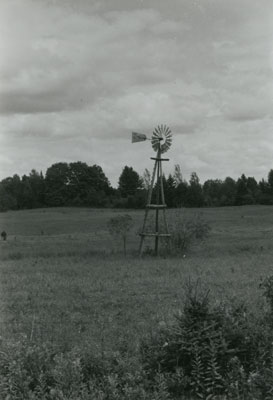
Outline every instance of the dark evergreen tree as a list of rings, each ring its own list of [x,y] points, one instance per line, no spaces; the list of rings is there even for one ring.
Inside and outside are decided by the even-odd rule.
[[[251,192],[248,187],[248,181],[245,175],[243,173],[240,178],[237,180],[236,185],[237,192],[236,194],[235,205],[241,205],[254,204],[255,202],[255,200]]]
[[[198,175],[194,172],[192,172],[187,193],[187,206],[192,207],[202,207],[204,204],[204,198],[201,184]]]
[[[45,181],[42,172],[38,173],[34,168],[30,173],[28,179],[32,194],[32,206],[33,208],[42,207],[45,205]]]
[[[23,176],[21,182],[20,202],[20,208],[26,209],[30,209],[33,208],[34,204],[34,197],[30,183],[30,180],[28,176],[24,175]]]
[[[187,206],[188,189],[189,187],[188,183],[184,180],[182,180],[182,182],[177,185],[175,189],[175,197],[174,204],[175,202],[175,207],[183,207]]]
[[[255,178],[253,177],[248,177],[247,180],[247,185],[248,193],[250,197],[251,204],[255,204],[259,203],[260,193],[259,186]]]
[[[268,181],[265,181],[263,178],[259,183],[259,195],[260,193],[259,199],[259,203],[262,204],[269,205],[273,204],[272,185],[272,171],[271,169],[268,175]]]
[[[236,184],[235,180],[230,177],[228,177],[224,180],[222,188],[221,205],[224,206],[231,206],[235,205],[236,195],[237,191]]]
[[[213,207],[222,205],[221,202],[222,202],[223,188],[223,183],[221,180],[218,179],[214,180],[206,180],[203,186],[204,200],[206,205],[209,206],[213,206]]]

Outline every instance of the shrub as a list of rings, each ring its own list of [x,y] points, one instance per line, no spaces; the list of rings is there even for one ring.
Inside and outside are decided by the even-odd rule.
[[[193,285],[190,281],[186,290],[186,299],[182,313],[177,315],[173,324],[167,328],[160,328],[151,336],[142,341],[141,348],[141,354],[144,367],[151,381],[159,372],[164,373],[167,378],[168,389],[175,397],[179,394],[207,399],[214,398],[228,394],[228,398],[249,399],[255,393],[256,398],[264,399],[261,387],[266,387],[265,383],[260,387],[257,383],[257,376],[261,377],[266,366],[269,375],[272,360],[271,351],[272,334],[265,326],[263,321],[252,321],[247,312],[246,307],[242,304],[232,304],[228,307],[224,306],[211,307],[209,301],[209,295],[208,291],[201,290],[199,284]],[[267,393],[273,388],[270,382]]]
[[[270,308],[270,312],[272,315],[273,317],[273,275],[271,275],[262,280],[262,281],[260,284],[260,288],[263,289],[263,296],[265,297],[268,304]]]
[[[198,241],[200,242],[205,240],[208,236],[211,229],[207,221],[204,220],[201,214],[197,214],[192,218],[186,218],[180,213],[177,213],[176,212],[174,222],[170,224],[171,238],[172,249],[174,253],[183,254],[192,246],[194,242]]]
[[[140,364],[131,358],[122,358],[118,352],[102,359],[90,354],[82,354],[77,350],[64,353],[48,344],[36,345],[25,342],[14,345],[4,352],[0,352],[0,387],[1,399],[42,400],[116,400],[157,400],[168,399],[164,377],[156,376],[157,385],[149,385]]]

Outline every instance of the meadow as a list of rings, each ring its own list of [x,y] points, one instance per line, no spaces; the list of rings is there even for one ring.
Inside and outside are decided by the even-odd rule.
[[[137,254],[139,239],[137,233],[142,224],[143,211],[63,208],[16,211],[10,211],[0,214],[0,231],[5,230],[8,235],[7,241],[0,241],[0,322],[1,341],[15,342],[26,341],[39,344],[49,342],[60,347],[64,351],[87,348],[100,355],[117,351],[137,354],[140,340],[159,326],[167,326],[183,306],[186,283],[199,281],[202,286],[210,290],[211,301],[215,304],[228,301],[234,303],[244,302],[251,312],[258,315],[265,302],[260,292],[259,281],[272,273],[273,245],[273,215],[271,206],[245,206],[209,209],[182,209],[178,211],[188,218],[200,212],[211,228],[210,235],[206,241],[194,245],[181,256],[152,257],[148,254],[139,259]],[[112,216],[127,213],[133,218],[134,226],[129,235],[127,257],[123,254],[121,241],[108,233],[107,223]],[[168,210],[169,220],[176,219],[177,210]]]
[[[262,301],[258,286],[260,279],[272,272],[273,238],[273,215],[271,207],[248,206],[210,209],[184,209],[179,211],[186,216],[201,213],[211,227],[209,238],[203,243],[194,246],[183,256],[156,258],[149,256],[138,257],[137,252],[139,241],[137,232],[142,223],[143,211],[59,208],[8,212],[0,214],[0,227],[8,232],[8,240],[0,242],[1,310],[1,335],[18,338],[22,335],[37,341],[49,340],[62,343],[69,347],[91,344],[98,347],[103,346],[112,349],[121,341],[130,346],[137,346],[138,338],[156,324],[169,318],[181,307],[185,283],[188,279],[199,280],[209,289],[215,301],[223,301],[228,298],[243,300],[254,309]],[[131,215],[135,225],[129,235],[128,256],[124,257],[120,240],[108,235],[107,222],[112,216],[124,213]],[[169,219],[178,212],[169,209]]]

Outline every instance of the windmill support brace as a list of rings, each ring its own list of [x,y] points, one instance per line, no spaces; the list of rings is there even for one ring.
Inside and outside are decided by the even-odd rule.
[[[143,247],[144,240],[146,236],[155,237],[155,255],[158,255],[159,247],[159,238],[164,238],[168,239],[168,249],[170,236],[165,212],[167,207],[165,201],[164,188],[163,184],[162,161],[169,161],[169,159],[161,159],[161,148],[159,147],[156,158],[155,156],[150,159],[155,160],[151,181],[148,192],[147,201],[142,231],[140,234],[141,239],[140,240],[139,253],[140,257],[142,255]],[[148,214],[151,209],[155,209],[155,232],[150,232],[146,231],[146,226],[148,218]],[[159,213],[161,210],[163,212],[163,216],[164,232],[159,232]],[[156,180],[156,204],[151,203],[152,199],[152,195],[155,182]]]

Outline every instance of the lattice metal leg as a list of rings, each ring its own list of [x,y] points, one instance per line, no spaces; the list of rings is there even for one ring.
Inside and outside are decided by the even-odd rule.
[[[149,209],[147,208],[145,211],[144,221],[142,231],[140,235],[141,235],[139,250],[139,254],[141,257],[142,253],[142,249],[144,240],[145,237],[143,233],[145,232],[145,229],[148,216]]]
[[[169,229],[166,217],[165,209],[163,209],[163,218],[165,229],[165,231],[168,235],[169,233]],[[167,248],[169,254],[171,250],[170,241],[170,236],[168,236],[166,237],[167,243]]]
[[[168,161],[168,159],[161,159],[161,151],[159,146],[156,158],[152,158],[155,162],[153,170],[152,177],[148,193],[147,203],[145,213],[142,231],[140,234],[141,238],[140,240],[139,253],[140,257],[142,255],[143,245],[145,237],[148,236],[154,238],[154,250],[156,255],[158,255],[159,245],[159,238],[166,238],[168,247],[168,250],[170,250],[170,236],[167,223],[165,212],[165,208],[166,208],[164,192],[163,181],[162,165],[162,161]],[[145,231],[146,227],[148,215],[150,209],[155,209],[155,232]],[[163,212],[163,220],[164,232],[160,232],[159,221],[159,213],[161,209]],[[157,183],[156,190],[156,199],[155,204],[152,204],[152,194],[155,182],[155,179]]]

